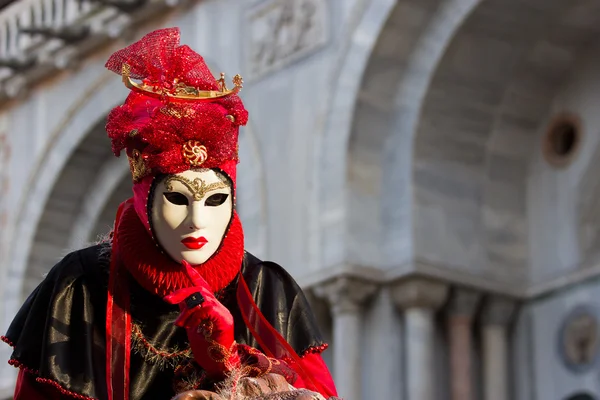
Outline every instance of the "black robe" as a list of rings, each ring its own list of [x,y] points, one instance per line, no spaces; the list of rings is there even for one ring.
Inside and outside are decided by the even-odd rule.
[[[41,284],[30,295],[14,319],[6,335],[7,340],[15,346],[11,359],[18,364],[37,372],[41,378],[49,379],[68,391],[96,399],[106,399],[106,309],[110,248],[108,244],[101,244],[71,253],[53,267]],[[155,348],[172,352],[189,348],[185,330],[172,325],[179,314],[179,308],[164,302],[161,298],[146,291],[130,278],[131,308],[132,321],[141,331],[144,339],[132,347],[130,374],[130,400],[155,399],[169,399],[177,393],[175,386],[181,384],[181,373],[175,374],[175,367],[159,357],[152,358],[144,350],[144,340]],[[265,317],[299,355],[324,344],[315,319],[304,295],[298,285],[284,269],[275,263],[261,261],[247,252],[242,263],[242,272],[256,303]],[[216,295],[231,312],[235,321],[235,338],[237,342],[260,348],[242,320],[236,298],[237,279]]]

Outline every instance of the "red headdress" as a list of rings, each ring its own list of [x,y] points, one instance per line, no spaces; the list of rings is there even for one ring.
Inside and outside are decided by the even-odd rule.
[[[241,77],[234,77],[235,89],[227,90],[224,79],[216,80],[207,67],[202,57],[186,46],[179,46],[180,35],[177,27],[152,32],[137,42],[113,54],[106,64],[108,69],[122,75],[125,82],[132,90],[124,104],[112,110],[108,117],[106,129],[112,141],[112,149],[117,157],[124,148],[131,162],[134,181],[138,181],[150,174],[164,173],[171,174],[181,172],[191,168],[223,168],[228,164],[237,164],[238,126],[247,124],[248,114],[236,93],[241,87]],[[235,181],[235,167],[227,167],[228,175]],[[131,78],[143,80],[141,84],[136,84]]]

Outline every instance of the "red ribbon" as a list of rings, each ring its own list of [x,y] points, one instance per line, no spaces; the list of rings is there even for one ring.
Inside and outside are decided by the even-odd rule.
[[[243,320],[265,354],[270,357],[286,361],[299,375],[307,389],[323,394],[330,394],[329,388],[316,379],[313,374],[306,370],[303,365],[301,359],[291,346],[271,324],[266,319],[254,301],[251,292],[242,274],[240,277],[237,292],[237,298]]]
[[[129,400],[129,377],[131,342],[131,317],[129,311],[129,293],[127,288],[125,276],[118,274],[123,271],[120,267],[117,237],[115,233],[113,237],[106,316],[106,373],[108,400]],[[131,199],[124,202],[119,206],[116,217],[114,231],[116,232],[124,209],[131,204]]]

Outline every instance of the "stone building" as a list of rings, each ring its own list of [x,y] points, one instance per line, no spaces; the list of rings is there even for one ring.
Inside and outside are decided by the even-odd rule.
[[[0,329],[4,332],[21,303],[59,257],[110,230],[118,202],[129,196],[130,178],[126,160],[113,158],[103,127],[108,110],[123,101],[126,91],[118,77],[102,67],[110,53],[158,27],[180,26],[183,41],[204,55],[214,72],[241,73],[246,80],[242,96],[252,117],[241,135],[238,206],[246,231],[248,251],[283,264],[309,293],[331,346],[327,356],[340,391],[346,399],[459,400],[555,400],[600,398],[600,93],[600,0],[1,0],[0,17]],[[16,371],[4,362],[10,355],[9,346],[1,346],[0,390],[9,399]]]

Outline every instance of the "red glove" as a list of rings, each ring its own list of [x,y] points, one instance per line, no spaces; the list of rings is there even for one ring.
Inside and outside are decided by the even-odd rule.
[[[219,379],[241,363],[238,355],[234,338],[234,319],[228,309],[215,298],[209,285],[189,263],[182,261],[183,265],[194,286],[178,290],[165,297],[165,301],[171,304],[178,304],[182,312],[175,322],[176,326],[186,328],[188,337],[195,360],[206,372],[210,378]]]

